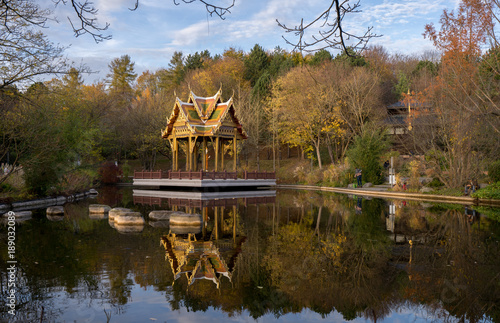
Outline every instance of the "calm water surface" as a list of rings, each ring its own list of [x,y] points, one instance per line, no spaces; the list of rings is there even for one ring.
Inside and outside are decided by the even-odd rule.
[[[500,322],[500,222],[491,220],[499,210],[473,210],[464,206],[370,199],[361,197],[294,191],[279,191],[262,198],[188,199],[135,196],[131,189],[103,188],[96,199],[65,205],[65,216],[59,219],[47,218],[44,210],[36,210],[32,219],[16,224],[17,291],[15,319],[8,313],[7,226],[0,227],[2,273],[0,321],[25,322],[340,322],[346,321],[419,322],[465,321]],[[117,227],[105,217],[89,216],[88,205],[95,203],[132,208],[142,214],[147,223],[142,227]],[[202,226],[181,227],[147,219],[150,210],[171,208],[202,215],[205,220]]]

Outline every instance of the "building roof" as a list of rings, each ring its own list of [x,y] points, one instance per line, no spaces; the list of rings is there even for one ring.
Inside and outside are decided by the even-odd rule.
[[[408,107],[408,103],[401,100],[395,103],[391,104],[387,106],[387,109],[391,110],[392,109],[407,109]],[[427,108],[432,106],[428,103],[426,102],[422,102],[416,101],[418,102],[411,102],[411,108]]]
[[[167,122],[167,126],[162,132],[162,138],[172,138],[174,135],[178,138],[187,137],[191,135],[196,136],[218,136],[231,138],[234,137],[234,128],[237,128],[237,139],[247,139],[247,136],[241,124],[236,116],[232,98],[225,102],[222,102],[221,95],[221,89],[212,97],[198,97],[191,91],[187,103],[177,98],[172,112]]]
[[[203,279],[210,280],[219,287],[221,277],[224,276],[231,280],[231,274],[226,263],[220,254],[218,248],[214,245],[212,241],[193,241],[170,234],[161,238],[162,243],[166,250],[166,258],[170,262],[175,281],[180,278],[183,273],[187,276],[189,285],[192,285],[196,280]]]

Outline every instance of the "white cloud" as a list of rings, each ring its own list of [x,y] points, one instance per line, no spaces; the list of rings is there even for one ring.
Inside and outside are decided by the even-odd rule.
[[[246,14],[238,10],[232,13],[231,19],[211,21],[201,20],[183,29],[171,32],[174,36],[169,45],[182,47],[191,45],[202,42],[209,38],[213,41],[229,43],[253,41],[257,43],[259,39],[264,40],[271,38],[280,39],[283,30],[278,27],[276,19],[288,26],[294,26],[300,22],[301,17],[311,16],[310,11],[315,10],[318,6],[324,10],[320,4],[319,6],[320,1],[308,2],[306,6],[302,0],[293,0],[289,1],[275,0],[267,1],[251,2],[254,7],[259,4],[264,4],[263,8],[252,14]],[[248,6],[249,1],[242,1],[241,6],[243,7]]]
[[[408,55],[420,55],[427,51],[433,50],[434,48],[432,44],[429,40],[417,36],[409,37],[402,37],[394,38],[390,36],[382,36],[382,37],[373,39],[370,45],[381,45],[387,49],[390,53],[394,54],[398,53]]]
[[[444,0],[437,1],[435,0],[407,1],[402,2],[400,1],[386,1],[381,4],[379,4],[363,7],[363,11],[358,15],[362,23],[375,22],[378,24],[387,25],[394,24],[397,20],[404,19],[411,22],[411,18],[422,17],[429,14],[439,12],[446,8],[446,4]]]

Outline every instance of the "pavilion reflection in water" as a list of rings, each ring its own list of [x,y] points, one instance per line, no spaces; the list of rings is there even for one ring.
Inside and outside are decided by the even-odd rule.
[[[188,282],[188,287],[196,281],[200,279],[210,280],[219,288],[221,278],[226,277],[231,283],[232,274],[236,259],[241,249],[241,245],[245,239],[244,237],[238,237],[235,244],[224,241],[197,241],[194,234],[188,234],[187,238],[171,233],[161,238],[161,242],[166,250],[166,258],[169,262],[174,276],[174,283],[184,274]]]
[[[133,200],[135,204],[144,204],[166,208],[176,211],[182,210],[191,214],[201,212],[202,218],[202,224],[190,226],[170,224],[169,233],[161,238],[161,243],[166,251],[166,259],[170,263],[174,278],[174,283],[183,277],[187,279],[188,287],[192,285],[199,280],[210,280],[220,289],[221,279],[226,279],[232,284],[232,274],[235,268],[237,258],[241,250],[242,245],[246,238],[238,229],[238,204],[240,203],[246,206],[252,204],[275,204],[276,191],[272,190],[241,191],[231,192],[190,192],[143,190],[134,190]]]

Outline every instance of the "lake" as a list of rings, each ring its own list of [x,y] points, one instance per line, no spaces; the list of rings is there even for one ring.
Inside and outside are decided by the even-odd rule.
[[[486,208],[476,209],[459,205],[393,200],[294,190],[235,192],[237,199],[226,193],[199,197],[188,192],[172,192],[162,196],[151,196],[129,188],[103,187],[96,198],[65,205],[65,217],[47,217],[44,210],[35,210],[32,219],[15,223],[15,274],[8,273],[8,223],[0,227],[2,273],[0,321],[16,322],[346,322],[440,322],[445,321],[500,322],[500,222],[492,220],[499,210]],[[105,216],[89,215],[89,203],[131,208],[141,213],[146,221],[144,226],[119,228]],[[200,214],[204,223],[185,226],[169,225],[168,221],[154,221],[147,218],[150,211],[164,209]],[[15,317],[8,313],[9,277],[15,284]]]

